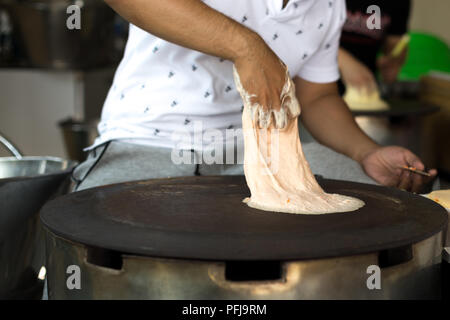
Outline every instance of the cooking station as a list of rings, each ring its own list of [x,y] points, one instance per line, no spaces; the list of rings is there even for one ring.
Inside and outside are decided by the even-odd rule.
[[[440,266],[443,240],[448,220],[446,210],[432,201],[420,196],[394,189],[335,180],[319,179],[319,183],[327,192],[344,194],[362,199],[367,204],[358,211],[327,215],[297,215],[268,212],[252,209],[241,202],[249,193],[243,176],[212,176],[163,179],[118,184],[82,191],[61,197],[48,203],[41,212],[41,219],[47,233],[47,251],[48,287],[50,299],[398,299],[439,298],[441,293]],[[69,290],[66,285],[68,265],[80,266],[81,290]],[[368,283],[370,266],[379,266],[381,270],[381,290],[369,290]]]
[[[303,300],[448,300],[450,296],[450,43],[449,0],[435,0],[433,7],[420,0],[375,1],[345,0],[244,0],[240,1],[130,0],[0,0],[0,300],[155,300],[142,305],[153,314],[162,310],[167,319],[218,316],[222,310],[253,306],[271,319],[282,319],[271,306],[284,299],[297,315]]]

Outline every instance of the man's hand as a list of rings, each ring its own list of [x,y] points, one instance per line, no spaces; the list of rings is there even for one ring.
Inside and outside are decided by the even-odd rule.
[[[254,42],[249,41],[249,46],[247,51],[241,56],[234,60],[237,75],[235,75],[236,81],[239,81],[249,98],[249,103],[252,107],[253,117],[253,121],[262,128],[267,128],[273,123],[276,128],[283,129],[287,124],[289,119],[298,116],[300,112],[300,108],[297,101],[286,101],[286,92],[284,91],[289,75],[285,66],[273,51],[266,45],[262,39],[258,37]]]
[[[435,178],[438,172],[434,169],[427,171],[432,176],[426,177],[400,168],[406,166],[414,167],[420,170],[425,170],[425,166],[417,156],[410,151],[404,148],[396,146],[389,146],[387,147],[379,147],[368,154],[361,160],[361,164],[366,173],[377,182],[386,186],[397,187],[401,189],[418,193],[422,190],[423,186]]]
[[[377,90],[378,88],[374,75],[369,68],[368,68],[356,58],[344,49],[339,49],[338,61],[342,79],[345,85],[354,87],[360,91],[364,91],[369,94]]]

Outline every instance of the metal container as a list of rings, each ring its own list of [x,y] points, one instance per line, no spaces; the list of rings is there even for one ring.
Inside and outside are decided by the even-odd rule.
[[[95,139],[98,135],[97,127],[98,121],[85,122],[81,122],[71,119],[67,119],[59,122],[59,126],[62,131],[64,139],[66,151],[69,156],[69,158],[77,161],[81,162],[85,160],[87,156],[87,152],[84,152],[84,148],[88,147],[94,143]]]
[[[32,67],[41,67],[63,69],[84,69],[104,66],[113,63],[114,47],[114,20],[116,16],[113,10],[102,1],[94,0],[23,0],[19,1],[1,0],[0,5],[9,13],[13,25],[15,41],[24,52]],[[72,12],[67,14],[67,8],[72,5],[80,7],[81,19],[80,29],[69,30],[66,23]]]
[[[40,299],[42,295],[43,281],[37,278],[45,259],[44,240],[38,213],[44,203],[53,196],[65,193],[64,182],[74,166],[74,162],[52,157],[21,157],[16,148],[14,152],[20,158],[0,158],[0,284],[0,299]]]

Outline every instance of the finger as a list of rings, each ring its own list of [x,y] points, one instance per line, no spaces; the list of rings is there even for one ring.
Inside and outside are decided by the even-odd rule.
[[[259,111],[259,109],[257,105],[251,105],[249,108],[252,121],[255,125],[258,125]]]
[[[410,190],[412,182],[411,177],[411,175],[409,171],[404,170],[400,176],[398,187],[399,189],[407,191]]]
[[[424,177],[418,174],[412,174],[412,178],[411,191],[415,193],[419,193],[422,189],[425,183],[425,181]]]
[[[412,181],[411,191],[416,193],[420,192],[426,182],[426,179],[421,175],[412,173],[411,177]],[[412,154],[413,158],[406,160],[408,161],[408,165],[413,167],[419,170],[423,171],[425,168],[424,164],[417,158]]]
[[[287,117],[286,112],[284,108],[280,108],[280,110],[278,111],[273,111],[275,126],[278,129],[284,129],[287,123]]]
[[[296,100],[295,96],[293,100],[290,96],[285,96],[282,101],[282,108],[285,108],[286,111],[291,118],[295,118],[299,116],[301,111],[300,110],[300,106],[297,99]]]
[[[271,122],[271,115],[270,111],[262,109],[263,108],[257,108],[259,109],[258,116],[259,124],[260,128],[266,129],[270,126]]]
[[[429,169],[428,172],[430,174],[430,178],[433,179],[437,176],[438,172],[436,169]]]

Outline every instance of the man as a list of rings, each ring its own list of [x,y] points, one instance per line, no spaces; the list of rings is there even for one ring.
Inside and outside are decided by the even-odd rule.
[[[232,66],[235,66],[245,90],[254,96],[252,102],[260,105],[263,114],[280,111],[280,95],[286,79],[285,64],[295,82],[297,96],[302,109],[302,121],[306,127],[323,146],[317,144],[305,145],[305,154],[314,172],[326,177],[384,184],[418,192],[425,180],[422,176],[412,174],[398,168],[407,164],[423,170],[424,166],[414,154],[404,148],[379,146],[360,130],[338,93],[336,82],[339,77],[337,59],[340,31],[345,19],[345,2],[337,0],[292,0],[288,1],[262,0],[233,1],[229,0],[105,0],[109,5],[132,24],[124,57],[116,73],[113,84],[106,100],[99,129],[100,136],[92,147],[88,159],[76,169],[73,176],[78,190],[116,182],[173,176],[224,174],[242,174],[242,165],[204,164],[201,160],[202,151],[213,142],[205,138],[180,148],[192,151],[195,162],[178,164],[173,161],[173,147],[179,147],[174,140],[174,133],[188,132],[192,135],[210,130],[224,130],[241,127],[242,102],[233,82]],[[432,170],[430,175],[435,176],[437,171]]]

